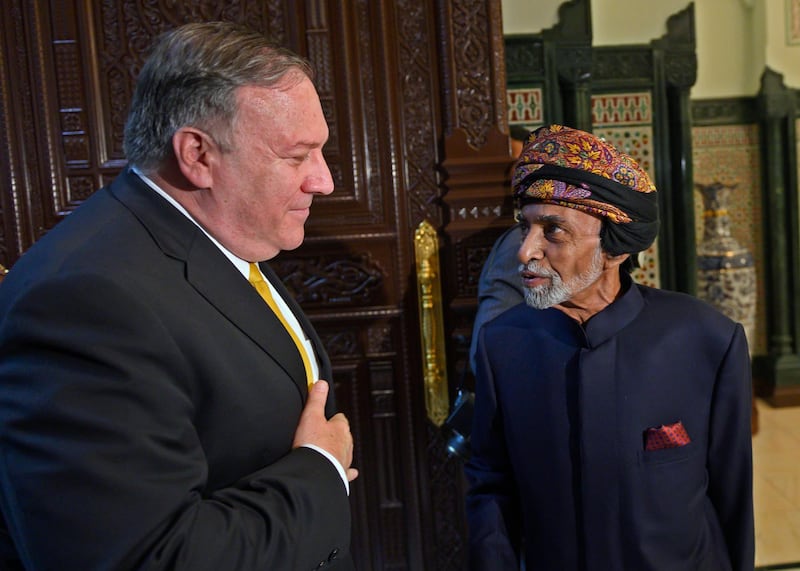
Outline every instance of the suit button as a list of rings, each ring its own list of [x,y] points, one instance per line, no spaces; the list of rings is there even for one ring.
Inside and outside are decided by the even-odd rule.
[[[339,552],[339,548],[334,548],[331,552],[328,557],[328,562],[332,562],[337,557]]]
[[[327,565],[327,561],[322,561],[317,565],[316,569],[320,569]]]

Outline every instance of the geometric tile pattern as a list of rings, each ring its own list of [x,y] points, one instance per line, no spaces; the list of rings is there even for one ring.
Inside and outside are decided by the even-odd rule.
[[[611,94],[592,97],[593,127],[609,125],[614,126],[652,124],[652,103],[650,91],[639,93]]]
[[[508,120],[510,125],[524,125],[528,130],[532,130],[542,125],[543,123],[542,88],[527,88],[507,89]]]
[[[593,134],[597,135],[619,150],[629,154],[655,181],[655,174],[652,120],[652,102],[650,92],[619,94],[598,94],[592,96]],[[660,275],[658,261],[658,241],[639,255],[639,267],[632,274],[633,279],[638,283],[652,287],[660,287]]]
[[[731,233],[738,243],[753,254],[756,271],[756,321],[752,339],[748,339],[752,355],[765,355],[767,351],[766,326],[766,307],[764,263],[764,240],[762,208],[761,169],[759,147],[759,128],[754,123],[741,125],[705,126],[692,128],[693,163],[694,181],[699,184],[709,184],[716,182],[736,186],[731,191],[729,210]],[[700,193],[696,188],[694,192],[695,220],[695,233],[698,245],[703,237],[703,201]]]

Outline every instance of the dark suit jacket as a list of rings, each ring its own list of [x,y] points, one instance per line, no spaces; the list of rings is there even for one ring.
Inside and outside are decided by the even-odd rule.
[[[750,419],[750,368],[744,329],[706,304],[689,296],[631,284],[625,294],[582,326],[557,309],[535,310],[521,303],[481,328],[477,356],[478,368],[471,458],[466,470],[470,485],[467,504],[472,569],[506,571],[517,568],[521,553],[526,559],[526,571],[753,571],[754,545]],[[692,441],[684,446],[650,451],[644,446],[646,430],[681,421]]]
[[[323,563],[337,569],[351,569],[349,500],[338,472],[324,456],[308,448],[292,450],[293,436],[308,393],[302,362],[288,334],[248,282],[197,227],[129,171],[97,193],[23,255],[0,288],[0,508],[4,524],[0,526],[0,567],[6,570],[17,556],[26,569],[47,570],[143,569],[231,571],[312,569]],[[331,365],[313,328],[287,292],[281,291],[315,346],[323,379],[331,380]],[[280,291],[281,283],[263,263],[261,267]]]
[[[477,295],[478,301],[478,306],[473,324],[469,358],[472,371],[476,371],[475,355],[479,330],[482,326],[510,308],[524,300],[524,292],[518,269],[520,264],[517,255],[522,239],[522,230],[520,224],[515,224],[504,232],[495,242],[484,264],[479,278]]]

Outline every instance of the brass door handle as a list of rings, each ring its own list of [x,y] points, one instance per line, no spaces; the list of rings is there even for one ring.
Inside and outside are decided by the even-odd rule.
[[[443,313],[441,292],[438,237],[434,228],[429,222],[423,221],[416,230],[414,240],[415,248],[420,324],[420,335],[422,352],[426,410],[429,418],[437,427],[441,426],[447,417],[449,405]]]

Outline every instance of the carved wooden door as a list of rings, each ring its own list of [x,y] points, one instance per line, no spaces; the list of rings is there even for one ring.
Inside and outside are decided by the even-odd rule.
[[[151,40],[162,31],[188,21],[222,19],[238,21],[261,30],[310,58],[317,70],[317,84],[332,135],[325,151],[337,188],[332,195],[316,200],[303,247],[278,257],[273,265],[313,320],[332,358],[337,399],[351,420],[361,478],[352,486],[353,547],[358,569],[463,569],[465,561],[461,465],[445,455],[441,431],[425,414],[413,233],[426,220],[438,234],[446,348],[450,384],[462,367],[474,304],[475,281],[489,241],[471,242],[473,234],[497,221],[509,157],[504,115],[504,72],[499,0],[185,0],[3,0],[0,26],[0,264],[9,267],[41,236],[123,168],[122,133],[134,81]]]

